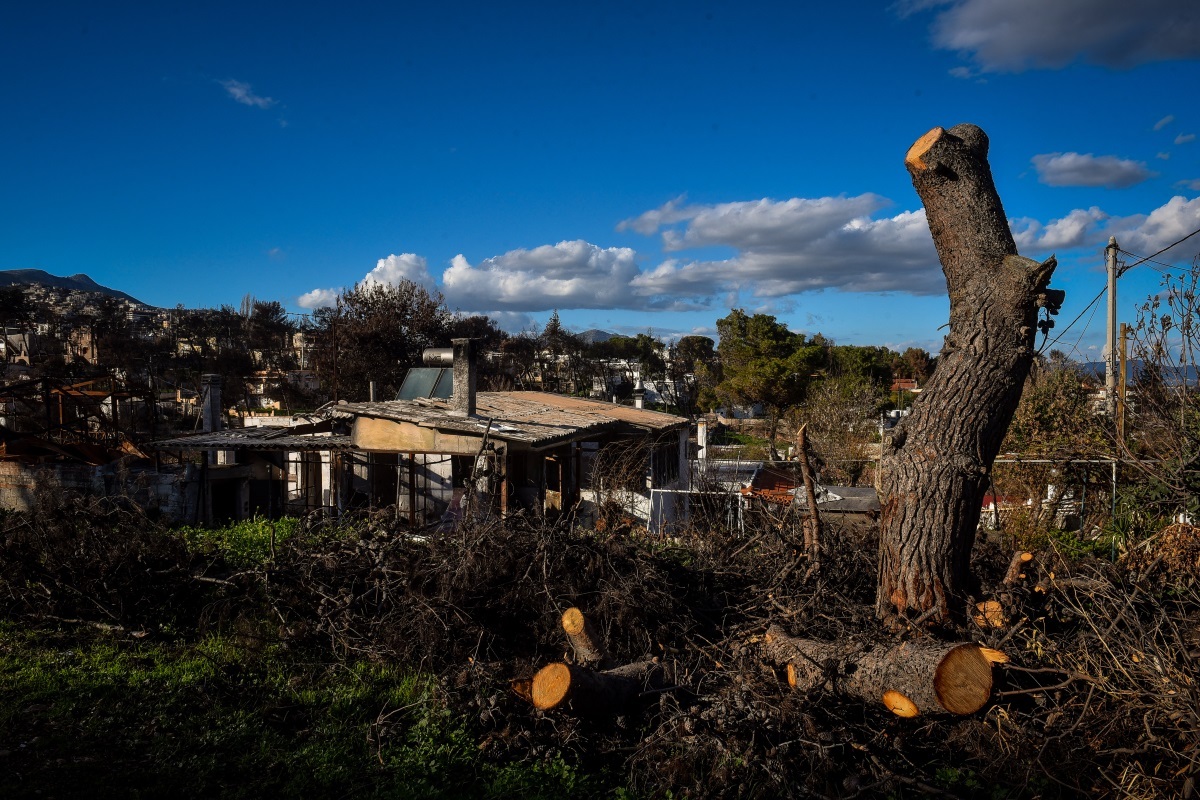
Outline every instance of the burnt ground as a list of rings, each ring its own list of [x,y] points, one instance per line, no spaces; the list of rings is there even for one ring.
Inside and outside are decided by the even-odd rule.
[[[581,794],[663,797],[1191,797],[1200,764],[1197,664],[1200,659],[1200,532],[1176,526],[1140,545],[1116,562],[1038,551],[1015,586],[1000,586],[1017,542],[1002,538],[978,543],[974,566],[986,598],[1003,596],[1005,623],[986,630],[972,625],[938,634],[1002,650],[1011,662],[995,666],[992,700],[975,715],[898,718],[879,705],[818,689],[806,694],[791,690],[778,666],[765,660],[760,638],[770,623],[810,639],[886,642],[932,635],[911,625],[883,628],[874,615],[876,530],[827,520],[820,571],[811,572],[797,542],[773,524],[739,533],[695,531],[671,541],[651,538],[617,525],[603,532],[515,519],[417,535],[393,529],[382,515],[339,526],[315,519],[260,565],[235,567],[217,555],[200,555],[130,506],[77,500],[45,503],[35,514],[5,516],[0,557],[0,598],[8,621],[35,629],[160,637],[232,632],[246,647],[281,648],[332,658],[405,665],[434,675],[445,706],[466,723],[480,758],[498,764],[563,762],[596,779]],[[573,605],[595,624],[617,664],[657,658],[666,679],[635,704],[598,718],[537,711],[511,687],[548,663],[571,657],[558,620]],[[403,730],[372,726],[377,748]]]

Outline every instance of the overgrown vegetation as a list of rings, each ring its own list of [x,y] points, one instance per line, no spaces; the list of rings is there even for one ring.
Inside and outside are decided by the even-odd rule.
[[[890,640],[874,619],[875,530],[830,523],[821,570],[807,581],[790,529],[772,523],[744,531],[702,531],[668,542],[626,528],[600,533],[522,521],[482,523],[426,538],[393,529],[383,516],[335,525],[322,521],[245,524],[221,531],[170,531],[112,502],[48,497],[32,515],[6,515],[0,552],[0,695],[1,795],[52,796],[553,797],[912,797],[938,793],[964,797],[1183,796],[1192,784],[1200,742],[1197,688],[1200,535],[1188,527],[1139,543],[1119,562],[1070,558],[1047,543],[1008,594],[1007,626],[961,634],[1007,652],[1012,664],[997,668],[994,701],[972,717],[899,719],[882,708],[821,691],[799,695],[763,657],[759,637],[771,622],[812,638]],[[509,685],[564,654],[558,615],[572,604],[588,611],[618,662],[657,657],[669,677],[666,691],[648,694],[637,712],[603,721],[535,711]],[[996,591],[1012,552],[997,538],[978,547],[975,566],[988,591]]]

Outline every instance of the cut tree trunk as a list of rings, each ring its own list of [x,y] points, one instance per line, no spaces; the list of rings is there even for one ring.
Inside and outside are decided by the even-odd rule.
[[[626,665],[601,672],[582,666],[564,663],[550,664],[538,671],[533,678],[531,694],[534,706],[540,710],[560,709],[584,716],[593,716],[619,714],[631,708],[644,690],[658,685],[661,669],[657,661],[645,661]]]
[[[1019,256],[987,163],[988,138],[974,125],[959,125],[949,130],[936,127],[911,146],[905,162],[922,202],[947,283],[950,300],[950,327],[933,376],[885,448],[877,601],[878,615],[922,616],[935,624],[963,620],[969,594],[977,590],[968,566],[989,473],[1017,404],[1031,364],[1039,305],[1055,310],[1062,295],[1046,288],[1056,263],[1053,257],[1042,263]]]
[[[571,606],[562,614],[561,625],[574,653],[576,663],[581,665],[602,668],[611,666],[611,661],[602,639],[580,609]]]
[[[859,697],[870,702],[882,703],[899,716],[940,713],[969,714],[981,709],[990,698],[992,686],[992,663],[1004,659],[1003,654],[972,643],[945,643],[933,641],[909,641],[891,647],[871,648],[851,643],[831,643],[791,637],[773,626],[764,638],[768,658],[787,665],[789,683],[798,690],[805,691],[828,685],[836,692]]]

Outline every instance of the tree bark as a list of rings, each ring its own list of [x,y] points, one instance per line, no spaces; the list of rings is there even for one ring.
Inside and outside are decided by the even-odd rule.
[[[992,686],[992,663],[1004,656],[971,643],[944,643],[931,640],[906,642],[890,647],[868,648],[864,645],[846,642],[830,643],[790,637],[774,626],[764,636],[766,652],[773,661],[787,665],[789,685],[800,691],[807,691],[827,685],[837,692],[884,704],[898,716],[938,713],[970,714],[982,708],[990,697]]]
[[[1019,256],[987,163],[988,138],[977,126],[963,124],[947,130],[936,127],[911,146],[905,162],[921,200],[946,279],[950,302],[950,328],[934,374],[885,449],[877,601],[878,615],[922,615],[935,624],[963,620],[967,596],[977,589],[968,566],[989,473],[1015,409],[1032,361],[1038,306],[1046,303],[1053,310],[1062,297],[1046,288],[1056,263],[1053,257],[1041,263]]]

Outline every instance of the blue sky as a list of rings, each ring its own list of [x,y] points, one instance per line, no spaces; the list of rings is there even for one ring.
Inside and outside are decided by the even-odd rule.
[[[973,122],[989,133],[995,180],[1025,256],[1061,259],[1054,283],[1069,292],[1056,334],[1101,291],[1103,247],[1112,234],[1126,250],[1145,256],[1200,227],[1200,5],[1193,0],[932,0],[901,3],[444,3],[5,3],[0,9],[0,158],[0,269],[38,268],[62,275],[80,272],[155,305],[235,306],[246,293],[302,312],[361,280],[415,279],[443,292],[451,308],[491,314],[513,331],[541,324],[554,308],[569,327],[673,335],[710,332],[732,306],[775,314],[796,331],[823,333],[841,343],[939,348],[948,305],[924,217],[902,162],[908,146],[932,126]],[[1200,235],[1121,278],[1122,320],[1156,287],[1163,265],[1187,265],[1200,250]],[[1066,332],[1060,348],[1094,358],[1102,338],[1103,310]]]

